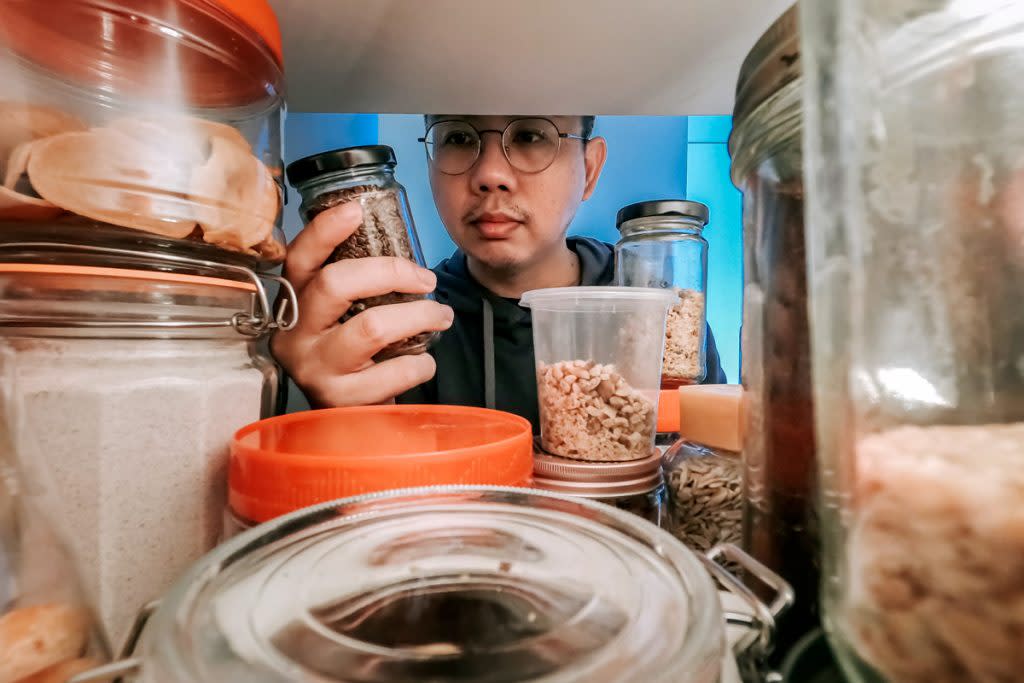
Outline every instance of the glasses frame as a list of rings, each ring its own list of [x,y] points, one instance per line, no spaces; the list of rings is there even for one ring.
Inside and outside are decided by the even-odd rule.
[[[559,153],[562,140],[567,139],[581,140],[585,145],[591,138],[586,136],[562,132],[553,121],[545,117],[520,117],[510,120],[503,129],[486,129],[480,130],[468,122],[455,119],[437,120],[428,127],[424,136],[417,138],[418,142],[423,143],[429,163],[441,173],[454,176],[461,175],[472,169],[476,164],[480,157],[482,150],[484,133],[494,133],[499,135],[502,141],[501,148],[504,156],[511,167],[521,173],[534,174],[541,173],[548,169],[553,164]],[[505,135],[514,124],[524,121],[535,121],[543,121],[551,125],[557,133],[557,142],[555,153],[545,167],[532,171],[526,171],[515,165],[510,157],[509,150],[504,141]],[[453,122],[463,123],[475,132],[477,137],[476,151],[473,160],[466,169],[455,173],[446,171],[436,166],[431,150],[431,144],[428,140],[431,131],[438,125]]]

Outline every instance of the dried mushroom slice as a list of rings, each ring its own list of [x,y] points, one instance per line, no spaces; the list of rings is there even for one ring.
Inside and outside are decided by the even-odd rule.
[[[18,144],[13,150],[8,158],[3,180],[3,186],[10,189],[14,190],[22,177],[27,171],[27,167],[31,152],[33,141],[29,141]]]
[[[87,132],[62,134],[39,141],[33,148],[28,164],[29,180],[41,197],[71,212],[99,221],[174,238],[184,238],[194,230],[195,220],[192,203],[186,198],[192,168],[182,154],[179,159],[164,153],[160,146],[148,145],[126,134],[110,129],[95,129]]]
[[[196,217],[203,230],[203,241],[220,246],[237,250],[246,250],[262,242],[271,235],[276,221],[280,202],[278,186],[264,164],[250,153],[224,137],[212,137],[210,159],[193,173],[191,198],[196,204]]]
[[[5,220],[28,221],[45,221],[56,217],[63,213],[63,209],[45,200],[18,193],[6,187],[0,187],[0,219]]]
[[[161,116],[157,117],[121,118],[110,123],[107,127],[124,132],[143,141],[155,141],[185,138],[190,139],[202,147],[201,156],[204,161],[209,155],[209,141],[214,138],[220,138],[235,145],[251,154],[252,148],[247,139],[236,129],[228,125],[196,117],[182,116]]]
[[[22,143],[68,132],[84,131],[87,127],[83,122],[64,112],[49,107],[16,102],[0,102],[0,173],[6,176],[7,172],[6,165],[14,149]]]

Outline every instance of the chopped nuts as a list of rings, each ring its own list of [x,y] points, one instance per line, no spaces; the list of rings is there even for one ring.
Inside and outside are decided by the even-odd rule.
[[[589,361],[577,360],[539,366],[538,377],[543,449],[553,455],[591,461],[622,461],[650,457],[656,416],[653,403],[627,383],[611,365],[602,365]]]
[[[664,384],[677,386],[703,381],[706,370],[702,362],[703,341],[705,325],[705,294],[699,291],[690,289],[681,289],[676,291],[681,300],[668,311],[662,376]]]

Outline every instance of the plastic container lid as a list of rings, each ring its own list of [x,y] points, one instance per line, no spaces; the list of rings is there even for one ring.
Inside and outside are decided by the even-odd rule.
[[[528,486],[533,468],[532,427],[527,420],[511,414],[479,408],[455,406],[418,406],[398,405],[337,408],[291,414],[260,421],[239,430],[232,443],[228,481],[230,508],[243,519],[260,523],[304,507],[344,497],[401,488],[438,485]]]
[[[678,300],[678,295],[671,290],[635,287],[564,287],[533,290],[523,293],[519,305],[529,308],[553,311],[598,310],[620,311],[625,308],[655,304],[662,305],[667,309]]]
[[[673,199],[674,200],[657,200],[640,202],[628,205],[619,210],[616,219],[616,227],[621,229],[624,223],[640,218],[663,217],[680,217],[696,220],[702,227],[709,222],[709,207],[702,203],[693,201]]]
[[[608,498],[646,493],[658,487],[663,481],[661,473],[661,454],[655,449],[649,457],[639,460],[615,462],[580,461],[551,455],[541,452],[535,452],[533,475],[535,488],[554,492],[590,498]]]
[[[693,385],[681,387],[677,390],[679,410],[679,432],[680,438],[710,447],[727,451],[737,452],[742,449],[744,433],[744,393],[741,385]]]

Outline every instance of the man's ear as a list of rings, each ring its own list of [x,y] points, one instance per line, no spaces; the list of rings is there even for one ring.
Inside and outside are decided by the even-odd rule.
[[[586,182],[583,197],[584,201],[591,197],[595,189],[607,158],[607,143],[605,139],[601,137],[595,137],[586,143],[584,152],[585,156],[585,162]]]

